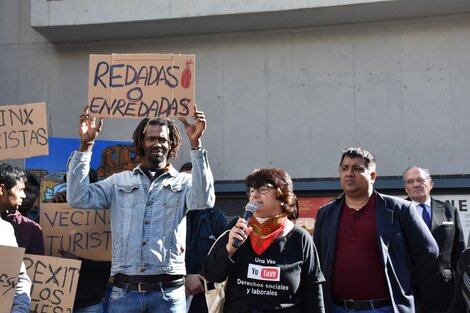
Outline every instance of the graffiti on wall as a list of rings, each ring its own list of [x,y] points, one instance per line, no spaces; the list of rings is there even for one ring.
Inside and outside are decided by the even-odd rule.
[[[107,177],[115,173],[120,172],[124,170],[131,170],[137,166],[140,162],[140,158],[136,154],[136,150],[133,145],[114,145],[103,149],[101,156],[101,166],[97,170],[98,176],[103,177]]]

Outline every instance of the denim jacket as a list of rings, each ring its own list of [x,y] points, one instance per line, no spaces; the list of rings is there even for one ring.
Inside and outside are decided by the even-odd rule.
[[[69,159],[67,177],[67,200],[71,206],[84,209],[111,209],[112,249],[112,262],[111,275],[118,273],[129,275],[156,275],[160,274],[185,275],[185,253],[186,224],[185,215],[188,210],[212,207],[215,201],[214,183],[212,174],[207,159],[207,152],[203,150],[191,150],[192,174],[180,173],[171,165],[168,171],[151,181],[143,172],[139,165],[133,171],[123,171],[93,184],[89,184],[88,176],[91,153],[75,151]]]

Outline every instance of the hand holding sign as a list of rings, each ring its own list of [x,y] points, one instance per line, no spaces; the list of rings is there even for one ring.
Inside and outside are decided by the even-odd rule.
[[[103,122],[103,118],[99,118],[98,125],[96,125],[96,119],[90,116],[89,111],[89,107],[86,105],[80,117],[80,128],[79,132],[80,136],[80,151],[91,151],[91,148],[94,143],[94,141],[98,135],[102,128]]]
[[[60,255],[64,258],[70,259],[74,259],[76,260],[80,258],[75,254],[69,251],[64,250],[60,249],[59,252]]]
[[[193,116],[195,123],[191,124],[184,118],[178,119],[183,123],[188,137],[191,145],[191,148],[194,149],[201,147],[201,139],[204,132],[206,128],[206,121],[205,116],[203,112],[197,110],[197,106],[195,104],[195,112]]]

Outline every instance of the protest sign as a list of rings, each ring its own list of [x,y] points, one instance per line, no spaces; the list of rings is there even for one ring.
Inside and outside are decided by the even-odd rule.
[[[27,254],[24,257],[24,262],[26,267],[27,273],[30,278],[32,283],[31,292],[31,307],[30,312],[35,313],[41,313],[45,312],[56,313],[72,313],[81,263],[81,261],[77,260],[35,255]]]
[[[21,265],[23,258],[25,249],[21,248],[6,246],[0,246],[0,255],[2,255],[2,260],[0,264],[0,313],[10,313],[12,305]]]
[[[111,55],[90,55],[89,66],[89,83],[88,104],[91,116],[95,116],[115,118],[132,118],[155,117],[171,118],[176,117],[192,117],[194,112],[195,78],[195,55],[159,54],[113,54]]]
[[[110,223],[110,210],[78,209],[71,208],[67,203],[41,203],[40,218],[40,224],[42,228],[45,246],[46,255],[61,256],[59,250],[67,251],[84,258],[103,261],[111,260],[112,242]]]
[[[48,155],[48,138],[46,114],[46,104],[44,103],[35,103],[19,105],[5,106],[0,106],[0,159],[4,160],[7,159],[26,158],[31,156],[44,155]]]

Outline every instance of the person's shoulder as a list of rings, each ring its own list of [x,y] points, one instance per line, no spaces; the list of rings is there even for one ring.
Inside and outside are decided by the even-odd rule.
[[[459,262],[466,265],[470,265],[470,248],[466,248],[462,253],[460,257]]]
[[[334,199],[328,202],[329,203],[324,204],[319,207],[319,210],[325,210],[331,207],[335,204],[336,200]]]
[[[4,219],[0,219],[0,245],[14,246],[17,247],[17,244],[13,226],[8,222],[3,220]]]
[[[188,217],[195,218],[199,216],[206,216],[211,219],[222,218],[226,220],[226,217],[222,210],[216,207],[211,207],[213,208],[209,208],[194,210],[190,210],[187,214]]]
[[[457,211],[456,207],[454,207],[451,203],[439,200],[433,197],[431,197],[431,206],[433,203],[444,207],[450,210]]]
[[[127,175],[125,176],[129,175],[140,174],[144,175],[145,174],[141,171],[139,166],[138,166],[133,169],[127,169],[117,172],[114,173],[107,177],[113,177]]]
[[[26,216],[19,214],[17,217],[19,220],[21,224],[28,225],[30,227],[38,228],[41,229],[40,225],[38,223]]]
[[[295,223],[293,228],[289,235],[288,234],[287,240],[291,242],[291,244],[293,243],[297,246],[302,247],[298,249],[307,251],[311,248],[308,248],[314,245],[314,244],[312,235],[305,229],[299,225]]]
[[[409,207],[411,204],[411,202],[407,200],[396,196],[377,193],[378,196],[385,200],[387,204],[395,205],[400,206]]]
[[[214,208],[210,208],[211,212],[213,216],[214,217],[220,219],[225,219],[223,220],[227,221],[226,215],[224,213],[221,209],[217,207],[212,207]]]
[[[294,226],[292,230],[292,234],[293,236],[297,236],[300,238],[304,238],[311,239],[312,237],[312,235],[305,229],[298,224],[294,223]]]
[[[11,231],[9,230],[13,231],[13,226],[8,222],[0,218],[0,234],[3,234],[4,231]]]
[[[332,199],[328,202],[320,206],[319,210],[326,210],[330,208],[335,206],[341,202],[344,197],[344,193],[342,193],[336,197]]]
[[[16,224],[18,225],[19,229],[37,229],[41,231],[42,231],[41,225],[40,225],[28,217],[21,214],[17,214],[19,215],[16,215]]]
[[[208,212],[209,209],[202,209],[198,210],[190,210],[186,213],[186,217],[188,221],[194,221],[198,219],[203,217],[207,217],[209,213]]]
[[[96,183],[98,183],[102,181],[109,181],[115,183],[125,182],[125,180],[126,180],[133,177],[137,177],[140,175],[146,175],[139,169],[139,165],[133,169],[127,169],[117,172],[111,174],[102,180],[100,180]]]

